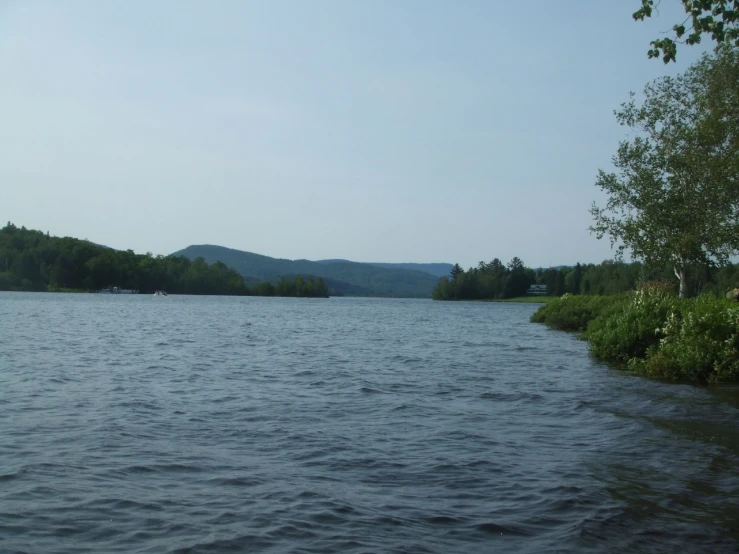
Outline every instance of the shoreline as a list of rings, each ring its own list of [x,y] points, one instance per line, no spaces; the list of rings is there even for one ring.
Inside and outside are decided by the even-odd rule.
[[[701,384],[739,384],[739,303],[709,295],[703,295],[693,298],[679,298],[659,284],[651,283],[643,285],[634,292],[607,296],[582,296],[566,295],[555,302],[542,305],[530,318],[530,322],[543,324],[555,330],[575,333],[587,342],[592,355],[601,361],[613,363],[633,374],[674,382],[689,382]]]

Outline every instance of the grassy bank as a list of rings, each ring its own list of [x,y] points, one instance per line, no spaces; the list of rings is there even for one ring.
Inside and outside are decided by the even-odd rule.
[[[695,299],[680,299],[660,287],[644,287],[636,292],[613,296],[565,296],[541,307],[531,318],[532,322],[543,323],[555,329],[578,332],[589,342],[591,352],[599,359],[614,362],[635,373],[674,381],[711,382],[739,382],[739,304],[711,296],[702,296]]]

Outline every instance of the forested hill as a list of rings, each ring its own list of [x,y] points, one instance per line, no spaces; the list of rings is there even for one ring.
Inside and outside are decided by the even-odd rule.
[[[304,279],[298,276],[291,280],[283,278],[276,283],[259,283],[249,287],[239,273],[220,262],[208,264],[201,257],[191,260],[183,256],[156,256],[136,254],[131,250],[121,251],[70,237],[57,237],[8,223],[0,232],[0,291],[93,291],[105,288],[133,289],[144,293],[162,290],[177,294],[241,295],[328,297],[327,287],[322,280]]]
[[[370,265],[390,269],[404,269],[414,271],[419,271],[430,274],[438,278],[449,275],[453,267],[452,263],[390,263],[366,262]],[[329,259],[325,260],[318,260],[318,263],[328,264],[343,263],[353,263],[348,260],[338,259]]]
[[[219,261],[234,269],[246,278],[255,277],[261,279],[273,280],[281,276],[290,275],[315,276],[323,278],[328,286],[331,294],[340,294],[362,296],[406,297],[431,297],[431,293],[438,281],[437,276],[421,271],[402,268],[388,268],[370,264],[345,261],[319,262],[304,260],[277,259],[266,256],[214,245],[193,245],[172,254],[175,256],[184,256],[190,259],[201,257],[210,263]]]

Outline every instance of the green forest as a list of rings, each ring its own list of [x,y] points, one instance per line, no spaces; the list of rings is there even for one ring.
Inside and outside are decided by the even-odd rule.
[[[16,226],[9,222],[0,231],[0,291],[85,291],[90,292],[113,287],[136,290],[142,293],[152,293],[158,289],[172,294],[213,295],[242,295],[312,297],[328,297],[328,290],[322,279],[299,276],[290,279],[284,278],[276,283],[258,283],[249,288],[241,275],[221,262],[209,264],[202,258],[191,260],[183,256],[153,256],[149,254],[135,254],[132,250],[120,251],[79,239],[54,237],[49,234]]]
[[[610,295],[635,290],[639,283],[653,281],[669,282],[677,292],[678,282],[671,267],[667,266],[662,269],[649,269],[640,262],[629,263],[608,260],[598,264],[580,264],[544,269],[533,269],[525,266],[519,258],[514,257],[507,265],[497,258],[488,263],[483,262],[465,271],[456,263],[448,277],[443,277],[432,293],[435,300],[474,300],[503,299],[524,296],[531,285],[546,285],[549,296],[561,296],[567,293],[577,295]],[[739,286],[739,265],[731,263],[717,268],[707,264],[691,267],[689,287],[696,294],[710,294],[721,298],[727,290]]]

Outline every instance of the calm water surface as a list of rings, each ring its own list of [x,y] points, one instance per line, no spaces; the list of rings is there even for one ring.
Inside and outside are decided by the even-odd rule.
[[[588,358],[586,343],[527,321],[536,306],[528,305],[369,299],[285,299],[76,295],[0,293],[0,552],[635,552],[739,552],[739,390],[662,384],[624,375]]]

